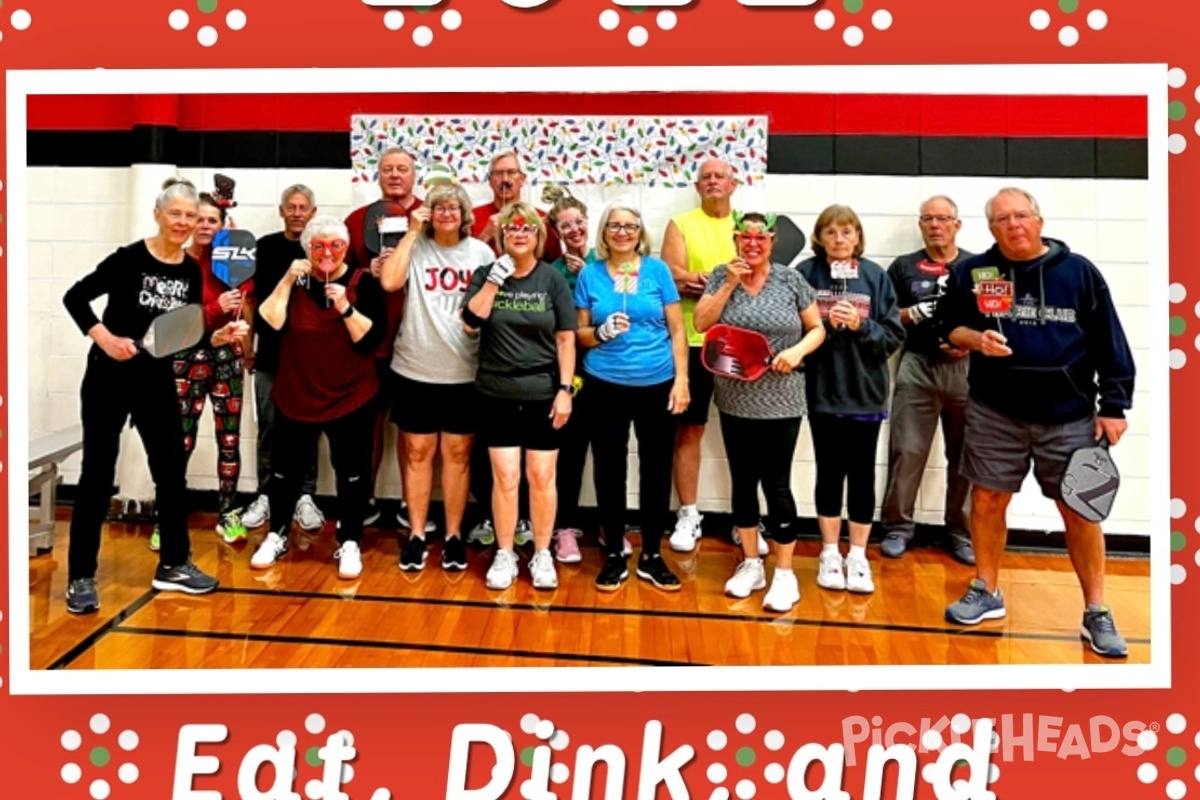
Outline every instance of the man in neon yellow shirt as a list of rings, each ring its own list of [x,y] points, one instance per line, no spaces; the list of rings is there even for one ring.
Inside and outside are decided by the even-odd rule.
[[[708,159],[700,165],[695,187],[700,199],[700,207],[676,216],[669,222],[664,235],[661,257],[668,265],[683,299],[682,304],[690,351],[688,375],[691,401],[689,407],[679,418],[674,459],[674,482],[680,505],[675,530],[670,539],[672,549],[682,552],[692,551],[701,535],[701,516],[696,508],[701,458],[700,446],[708,419],[714,377],[701,365],[700,350],[704,335],[696,333],[692,317],[697,298],[703,295],[709,274],[717,266],[726,263],[736,255],[730,197],[737,187],[730,166],[720,159]]]

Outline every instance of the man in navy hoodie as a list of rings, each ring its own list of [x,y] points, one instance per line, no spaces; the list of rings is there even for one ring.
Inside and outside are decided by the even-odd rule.
[[[1086,601],[1080,635],[1100,656],[1125,657],[1128,649],[1103,598],[1105,544],[1100,525],[1083,519],[1062,503],[1058,483],[1071,453],[1104,437],[1115,446],[1128,426],[1124,414],[1131,406],[1135,372],[1132,356],[1107,285],[1097,268],[1062,242],[1042,237],[1043,220],[1036,200],[1025,190],[1005,187],[984,208],[996,244],[985,253],[963,261],[953,271],[944,305],[943,330],[950,345],[970,350],[968,410],[960,473],[972,483],[971,529],[978,572],[962,599],[946,608],[947,621],[969,625],[1006,616],[1003,598],[996,584],[1007,535],[1006,510],[1013,493],[1018,492],[1032,462],[1043,494],[1056,502],[1066,529],[1066,543]]]

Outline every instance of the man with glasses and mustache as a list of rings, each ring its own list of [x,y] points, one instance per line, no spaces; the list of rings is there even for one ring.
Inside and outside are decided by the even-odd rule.
[[[1129,651],[1104,600],[1105,542],[1100,524],[1088,521],[1064,504],[1059,483],[1071,453],[1105,438],[1115,447],[1128,427],[1124,413],[1131,408],[1135,374],[1133,358],[1105,279],[1089,260],[1072,252],[1064,242],[1042,236],[1043,220],[1035,198],[1020,188],[1003,188],[985,204],[985,213],[996,244],[985,253],[965,260],[954,268],[945,299],[942,326],[951,345],[970,350],[969,389],[961,473],[972,485],[971,533],[977,558],[977,573],[961,600],[946,608],[946,620],[966,626],[1006,616],[1004,599],[997,585],[1007,535],[1006,510],[1013,494],[1020,490],[1032,459],[1035,476],[1045,496],[1055,501],[1063,520],[1071,562],[1080,581],[1085,605],[1080,634],[1096,654],[1124,658]]]
[[[924,248],[895,259],[887,271],[896,292],[906,336],[897,373],[891,411],[888,482],[881,511],[881,523],[885,532],[880,551],[889,558],[901,558],[912,541],[915,527],[914,508],[934,435],[940,418],[947,464],[944,515],[948,549],[957,560],[970,566],[976,563],[965,516],[969,485],[958,473],[967,398],[967,352],[940,341],[935,319],[938,303],[954,265],[973,254],[956,247],[956,236],[962,225],[955,202],[943,195],[931,197],[921,205],[918,221]]]
[[[502,208],[511,203],[519,202],[526,179],[519,157],[515,152],[510,151],[497,154],[489,163],[488,182],[493,194],[493,200],[489,203],[472,208],[474,219],[472,235],[488,244],[496,255],[500,255],[499,232],[499,215]],[[547,228],[547,236],[542,258],[549,264],[562,255],[559,233],[551,226]],[[538,208],[537,213],[544,221],[547,214]]]

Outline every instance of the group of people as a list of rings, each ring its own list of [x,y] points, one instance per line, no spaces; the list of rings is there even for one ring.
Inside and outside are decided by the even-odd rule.
[[[675,551],[694,551],[703,532],[697,501],[701,442],[714,397],[732,485],[733,537],[743,554],[724,591],[737,599],[765,589],[763,608],[785,613],[801,600],[792,562],[798,514],[790,480],[802,417],[808,415],[815,460],[815,503],[821,540],[816,583],[825,590],[875,591],[866,549],[876,507],[875,457],[882,421],[890,418],[889,475],[881,513],[883,556],[901,558],[913,540],[915,500],[939,421],[947,455],[945,522],[949,551],[978,573],[945,617],[971,625],[1006,614],[996,580],[1006,537],[1005,508],[1032,464],[1044,493],[1057,501],[1086,603],[1081,634],[1102,655],[1127,652],[1103,598],[1104,539],[1100,529],[1063,505],[1057,484],[1070,453],[1104,435],[1116,445],[1132,398],[1134,364],[1105,282],[1093,264],[1041,233],[1043,219],[1032,195],[1006,187],[989,200],[985,211],[996,245],[978,257],[957,248],[958,209],[945,195],[927,199],[917,217],[925,247],[884,267],[866,258],[863,225],[852,207],[832,204],[818,216],[810,236],[813,256],[794,266],[773,261],[776,215],[730,207],[736,180],[725,162],[706,159],[697,172],[698,207],[669,221],[658,258],[638,207],[619,199],[605,205],[590,243],[587,206],[564,192],[545,213],[520,199],[525,177],[517,153],[500,153],[489,166],[493,202],[473,209],[464,188],[443,172],[416,198],[417,165],[410,153],[393,148],[379,158],[379,189],[407,225],[398,242],[370,251],[364,237],[365,207],[342,219],[318,215],[312,190],[292,185],[281,195],[282,232],[260,239],[254,285],[218,286],[209,269],[212,237],[224,221],[223,203],[181,181],[167,186],[155,206],[159,234],[118,251],[68,291],[65,302],[80,329],[95,341],[83,385],[84,461],[71,535],[69,611],[97,611],[96,557],[121,426],[130,414],[145,441],[159,496],[161,547],[154,587],[202,593],[217,585],[190,562],[183,502],[185,465],[205,396],[212,397],[218,440],[222,535],[231,542],[245,537],[246,527],[268,527],[249,564],[267,569],[288,553],[292,522],[314,531],[325,523],[314,502],[316,438],[327,435],[337,486],[337,570],[345,580],[362,574],[362,528],[379,518],[373,495],[387,416],[397,427],[407,529],[398,566],[414,572],[426,566],[436,459],[439,455],[444,517],[443,569],[465,570],[464,518],[470,493],[490,510],[472,534],[497,544],[485,581],[491,590],[506,590],[520,574],[516,546],[532,541],[529,578],[537,590],[557,587],[557,563],[579,563],[579,497],[587,451],[591,448],[603,561],[594,579],[598,591],[617,591],[629,577],[630,542],[625,536],[630,430],[637,439],[639,579],[666,592],[681,586],[660,551],[664,533]],[[211,339],[163,366],[132,345],[156,314],[199,299],[204,303]],[[709,372],[702,358],[705,331],[719,324],[762,333],[773,353],[767,374],[751,382]],[[240,517],[234,506],[243,371],[253,367],[258,406],[260,491]],[[1014,304],[1000,313],[982,310],[977,283],[1008,280]],[[762,490],[776,558],[769,588],[764,563],[771,549],[758,501]],[[101,322],[88,303],[104,293],[110,300]],[[903,347],[893,392],[888,360]],[[848,553],[840,548],[843,517],[848,524]],[[680,508],[670,511],[672,476]]]

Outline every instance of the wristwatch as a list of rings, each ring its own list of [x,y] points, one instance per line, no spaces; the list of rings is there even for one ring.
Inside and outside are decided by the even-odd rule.
[[[560,391],[568,393],[568,395],[574,397],[576,393],[575,385],[571,384],[560,384],[558,388]]]
[[[343,319],[347,319],[351,317],[355,313],[355,309],[352,305],[348,305],[346,310],[341,315]]]

